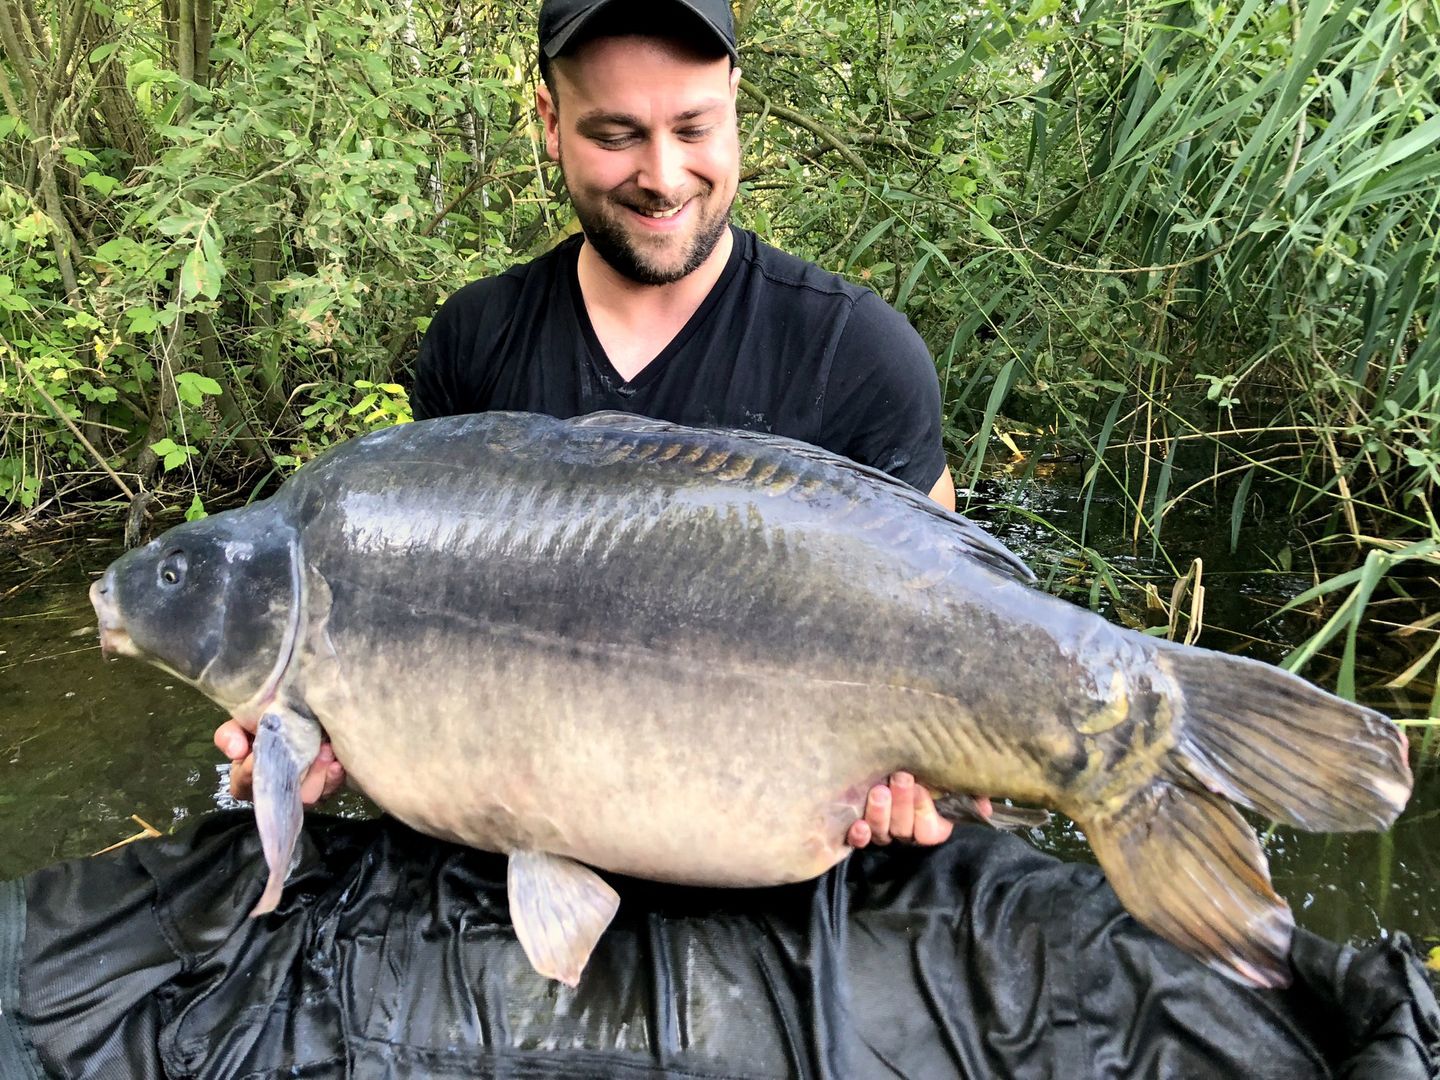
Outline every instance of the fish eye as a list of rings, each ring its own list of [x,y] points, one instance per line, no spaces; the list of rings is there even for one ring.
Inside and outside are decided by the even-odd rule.
[[[185,577],[188,564],[185,554],[181,551],[177,550],[167,555],[160,563],[158,572],[160,583],[166,587],[175,587],[182,583]]]

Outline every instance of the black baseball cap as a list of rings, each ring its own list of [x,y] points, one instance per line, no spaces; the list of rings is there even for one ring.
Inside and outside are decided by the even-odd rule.
[[[623,0],[542,0],[539,17],[539,44],[546,58],[552,59],[564,52],[569,44],[583,40],[582,29],[596,15],[623,2]],[[737,64],[738,58],[733,19],[729,0],[641,0],[647,19],[652,19],[662,33],[668,8],[687,13],[696,22],[714,34],[716,40]]]

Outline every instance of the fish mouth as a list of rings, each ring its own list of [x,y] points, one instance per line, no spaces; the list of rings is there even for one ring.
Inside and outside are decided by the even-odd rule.
[[[107,659],[112,659],[118,656],[139,656],[139,650],[128,633],[123,627],[106,625],[102,623],[99,628],[101,654]]]
[[[140,651],[123,625],[110,595],[110,575],[108,571],[105,575],[95,581],[89,589],[89,598],[97,615],[101,651],[103,656],[108,659],[118,656],[140,656]]]

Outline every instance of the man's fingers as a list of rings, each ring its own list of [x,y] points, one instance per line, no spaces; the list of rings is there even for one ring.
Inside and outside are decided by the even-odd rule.
[[[232,719],[217,727],[213,740],[218,749],[231,760],[230,779],[230,791],[233,798],[240,801],[253,800],[253,739],[248,730]],[[303,806],[311,806],[331,796],[344,785],[345,769],[336,759],[331,745],[325,741],[301,782],[300,793]]]
[[[917,793],[913,776],[906,772],[897,772],[890,777],[889,784],[891,799],[891,808],[889,822],[889,831],[891,838],[904,842],[914,839],[914,824]]]
[[[864,847],[871,843],[885,845],[893,841],[912,842],[925,847],[945,842],[953,832],[953,823],[940,815],[929,790],[916,782],[912,774],[898,771],[889,777],[887,784],[876,784],[868,794],[863,818],[851,824],[845,839],[853,847]],[[993,811],[990,800],[985,797],[975,797],[976,810],[988,818]]]
[[[331,796],[343,786],[345,774],[343,768],[332,756],[327,760],[317,759],[309,768],[301,783],[300,794],[303,806],[311,806]],[[250,756],[232,763],[230,775],[230,789],[232,797],[240,801],[251,801],[253,797],[253,780],[254,758]]]
[[[236,720],[228,720],[217,727],[214,736],[214,743],[222,754],[234,761],[244,758],[251,752],[252,737]]]
[[[300,787],[300,793],[302,804],[307,807],[312,806],[323,798],[328,766],[317,759],[308,769]]]
[[[321,799],[327,799],[334,795],[345,783],[345,771],[338,761],[331,761],[327,767],[325,784]]]
[[[253,766],[254,760],[253,755],[232,762],[230,772],[230,789],[232,797],[239,801],[249,801],[253,794]]]
[[[888,845],[891,841],[891,791],[885,784],[873,786],[868,795],[864,820],[869,826],[872,842],[879,845]]]
[[[913,830],[913,840],[917,845],[927,846],[941,843],[948,839],[953,831],[953,823],[940,816],[936,809],[931,795],[925,787],[916,786],[914,801]],[[985,799],[985,814],[989,816],[989,800]]]
[[[301,797],[303,806],[312,806],[334,794],[344,782],[344,769],[335,758],[331,744],[323,742],[315,760],[311,765],[301,786]]]

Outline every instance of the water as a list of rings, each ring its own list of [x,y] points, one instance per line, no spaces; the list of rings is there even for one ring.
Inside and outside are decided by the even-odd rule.
[[[0,554],[0,879],[18,876],[56,859],[90,854],[142,831],[132,815],[165,833],[193,815],[235,805],[228,795],[228,767],[210,741],[222,712],[195,690],[155,668],[130,660],[105,662],[98,651],[94,616],[86,596],[90,583],[120,551],[117,542],[23,543]],[[1293,904],[1299,924],[1331,938],[1363,943],[1395,929],[1409,933],[1427,948],[1440,944],[1440,851],[1435,842],[1440,811],[1440,769],[1417,761],[1417,794],[1395,828],[1386,835],[1317,836],[1279,829],[1266,841],[1276,888]],[[1261,621],[1282,602],[1310,585],[1310,577],[1264,567],[1288,534],[1282,525],[1255,531],[1239,556],[1228,555],[1228,531],[1203,518],[1172,522],[1175,535],[1166,541],[1178,564],[1202,554],[1207,564],[1206,646],[1232,649],[1243,639],[1250,655],[1276,661],[1310,629],[1302,617]],[[1074,550],[1059,533],[1013,511],[979,515],[1041,573],[1084,600],[1090,575],[1072,564]],[[992,478],[986,485],[987,497],[1003,499],[1067,530],[1079,527],[1073,475],[1038,484]],[[1092,509],[1093,543],[1113,552],[1126,550],[1117,502],[1098,498]],[[1068,859],[1092,858],[1075,826],[1060,821],[1036,842]],[[1138,553],[1110,558],[1136,576],[1154,575],[1165,598],[1174,575],[1144,547]],[[1392,692],[1372,692],[1373,703],[1398,716],[1423,717],[1427,700]],[[369,812],[362,798],[348,794],[326,805],[326,812],[355,815]],[[1379,639],[1366,654],[1382,668],[1394,658],[1379,658]]]
[[[142,831],[132,815],[166,833],[192,815],[238,806],[228,794],[228,764],[211,742],[215,726],[225,718],[216,705],[185,683],[150,666],[130,660],[104,661],[99,651],[95,616],[86,595],[91,581],[122,551],[118,541],[39,544],[0,554],[0,880],[15,877],[57,859],[90,854]],[[363,800],[346,795],[326,810],[351,814],[363,812]]]

